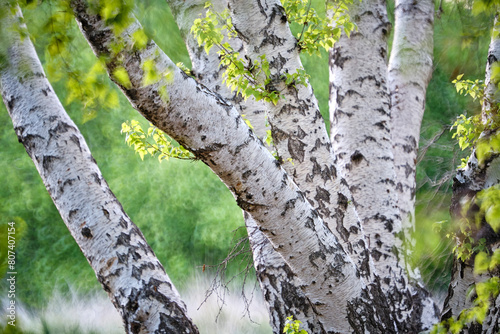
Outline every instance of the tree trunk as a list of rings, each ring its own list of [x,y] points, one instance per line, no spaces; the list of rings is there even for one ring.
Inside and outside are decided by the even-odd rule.
[[[186,314],[186,307],[161,264],[137,227],[126,214],[104,179],[82,135],[64,110],[47,79],[29,38],[22,38],[11,27],[19,22],[20,10],[16,9],[17,16],[8,16],[0,21],[1,31],[9,33],[8,65],[0,70],[0,87],[3,99],[11,117],[16,134],[34,163],[47,189],[69,230],[95,272],[98,280],[110,297],[114,305],[122,316],[127,333],[198,333],[198,329]],[[9,14],[11,9],[0,3],[0,9]],[[21,24],[22,31],[27,28]]]
[[[249,129],[233,107],[175,67],[165,54],[151,40],[144,50],[135,50],[130,36],[141,26],[134,20],[120,36],[125,47],[115,56],[108,47],[116,36],[97,15],[91,13],[84,1],[73,1],[72,5],[81,30],[97,56],[106,56],[109,60],[107,65],[111,78],[117,66],[122,66],[128,73],[131,85],[118,84],[130,101],[147,119],[191,151],[214,171],[233,193],[240,207],[250,213],[266,236],[302,282],[302,289],[316,307],[322,323],[327,332],[350,332],[350,326],[347,320],[347,305],[351,300],[356,305],[366,301],[367,297],[360,294],[364,283],[358,279],[354,265],[337,240],[305,198],[303,194],[262,144]],[[172,72],[173,80],[144,87],[141,63],[155,56],[158,72],[163,73],[168,70]],[[166,87],[170,100],[163,99],[158,92],[161,86]],[[188,108],[185,101],[190,101]]]
[[[406,256],[410,256],[415,243],[412,237],[415,221],[416,162],[421,121],[424,115],[426,90],[432,74],[434,1],[428,0],[416,1],[402,0],[396,0],[394,37],[388,69],[388,80],[391,103],[391,130],[394,153],[394,162],[397,182],[396,189],[404,236],[403,240],[404,244],[403,249]],[[418,273],[412,273],[412,269],[407,265],[406,269],[413,277],[418,278]]]
[[[404,267],[404,257],[399,253],[402,245],[399,235],[401,231],[401,215],[397,203],[396,182],[397,178],[394,167],[394,157],[391,133],[391,117],[390,98],[387,86],[387,37],[389,30],[385,1],[370,0],[355,3],[348,11],[359,30],[352,32],[350,39],[343,35],[330,52],[330,102],[331,136],[337,169],[345,178],[351,192],[356,209],[364,230],[377,275],[382,289],[391,301],[388,311],[394,316],[395,325],[399,331],[416,332],[431,325],[436,321],[438,313],[437,308],[427,292],[419,286],[412,287],[409,283]]]

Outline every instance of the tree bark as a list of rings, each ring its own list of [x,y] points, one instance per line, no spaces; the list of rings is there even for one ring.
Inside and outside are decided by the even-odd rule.
[[[410,256],[415,244],[412,235],[415,225],[416,162],[421,123],[425,108],[426,89],[432,75],[434,2],[430,0],[417,1],[397,0],[395,6],[395,20],[394,37],[388,69],[388,82],[391,101],[391,132],[394,151],[394,162],[397,182],[396,187],[398,198],[398,205],[402,221],[403,238],[405,255]],[[418,274],[407,265],[406,269],[410,275],[418,278]]]
[[[362,223],[377,275],[381,282],[381,288],[391,301],[390,309],[393,314],[398,330],[414,332],[429,327],[436,321],[438,314],[437,308],[427,292],[420,285],[410,286],[404,267],[404,258],[400,252],[402,241],[399,236],[402,230],[400,210],[397,205],[398,199],[396,189],[397,176],[394,167],[393,143],[391,133],[391,106],[387,83],[387,37],[390,26],[387,17],[385,1],[371,0],[354,3],[349,10],[350,17],[357,25],[357,31],[352,32],[350,39],[343,35],[330,52],[330,100],[331,136],[337,169],[345,178],[351,192],[356,209]],[[413,328],[404,327],[413,322]]]
[[[316,307],[322,323],[327,332],[351,332],[347,318],[347,304],[355,299],[357,304],[364,300],[361,291],[364,283],[358,279],[354,265],[332,233],[325,225],[299,189],[244,123],[235,109],[224,100],[181,72],[151,40],[144,50],[135,50],[129,36],[141,26],[136,20],[119,36],[125,46],[116,56],[112,55],[109,45],[116,37],[98,15],[91,13],[84,1],[72,1],[74,12],[81,29],[97,56],[110,57],[107,65],[111,78],[117,66],[121,66],[127,71],[130,78],[130,87],[117,83],[135,108],[154,124],[191,151],[214,171],[233,193],[240,207],[250,213],[266,236],[302,282],[302,289]],[[144,87],[141,63],[155,56],[158,72],[170,70],[173,77],[172,82],[163,82]],[[169,97],[168,102],[159,95],[160,84],[167,89]]]
[[[0,9],[9,15],[0,21],[1,30],[9,34],[8,65],[0,69],[0,87],[3,99],[11,117],[16,134],[34,163],[47,189],[69,230],[95,272],[98,280],[123,318],[126,333],[198,333],[198,330],[186,313],[186,307],[161,264],[137,227],[126,214],[118,201],[109,188],[89,150],[85,140],[60,103],[45,75],[34,48],[29,38],[22,38],[12,28],[21,16],[19,8],[15,16],[10,16],[11,10],[4,4],[0,4]],[[21,24],[21,30],[27,28]]]
[[[319,125],[323,125],[321,131],[307,128],[310,120],[303,118],[306,113],[316,115],[320,112],[310,86],[302,88],[308,93],[299,95],[295,89],[286,89],[282,92],[287,102],[287,108],[281,103],[277,106],[262,101],[258,102],[251,97],[245,101],[242,97],[232,92],[221,83],[222,71],[218,66],[218,56],[212,51],[208,56],[190,35],[184,36],[192,62],[195,75],[198,80],[233,104],[240,113],[250,120],[256,134],[262,138],[269,128],[265,128],[265,116],[269,115],[273,132],[282,136],[285,132],[295,134],[278,151],[281,156],[291,157],[290,150],[294,148],[293,142],[314,143],[318,144],[320,134],[327,140],[321,149],[319,144],[306,151],[304,159],[287,164],[287,171],[302,190],[306,190],[308,201],[314,203],[316,197],[316,208],[322,217],[330,226],[343,245],[344,249],[348,250],[363,275],[371,275],[373,271],[360,225],[350,200],[350,195],[348,190],[335,175],[322,181],[324,188],[318,188],[313,179],[315,175],[325,174],[329,169],[334,169],[328,136],[321,119],[314,120]],[[259,280],[270,310],[272,325],[276,333],[282,332],[286,316],[292,315],[303,322],[303,328],[318,332],[318,324],[308,303],[296,302],[283,302],[293,297],[297,302],[306,298],[300,289],[294,282],[298,282],[286,263],[282,258],[273,254],[271,243],[262,241],[264,237],[258,229],[251,227],[256,223],[247,221],[250,240],[259,240],[258,251],[254,251],[254,259]],[[257,46],[265,44],[264,37],[275,40],[295,40],[285,23],[276,19],[276,11],[282,10],[278,2],[261,2],[261,7],[251,1],[247,4],[263,11],[250,12],[244,10],[240,3],[230,2],[233,9],[232,21],[241,37],[229,41],[240,54],[255,58],[260,56],[253,50],[257,49],[262,53],[270,52],[274,55],[273,47],[267,49]],[[188,32],[193,21],[203,10],[202,2],[168,1],[181,31]],[[292,51],[292,57],[276,56],[269,60],[278,64],[282,68],[276,69],[275,78],[285,71],[292,73],[301,67],[297,51]],[[212,3],[216,9],[222,11],[227,4],[227,0]],[[249,30],[264,32],[255,36],[245,36]],[[255,20],[249,27],[245,23],[250,15]],[[327,192],[330,203],[321,200]],[[274,125],[276,119],[280,119],[281,127]],[[293,123],[285,120],[291,118],[295,119]],[[285,113],[280,113],[284,109],[289,110]],[[247,220],[252,218],[246,214]]]

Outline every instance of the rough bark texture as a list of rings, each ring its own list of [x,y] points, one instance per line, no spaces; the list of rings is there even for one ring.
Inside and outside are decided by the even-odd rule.
[[[390,26],[387,17],[385,1],[371,0],[354,3],[349,12],[352,19],[357,25],[358,30],[352,33],[351,38],[342,37],[332,50],[330,56],[330,101],[331,135],[337,169],[345,177],[364,230],[381,288],[391,301],[390,311],[394,316],[395,326],[401,331],[414,332],[430,326],[437,319],[438,311],[434,303],[426,291],[418,285],[413,287],[409,285],[404,268],[404,258],[399,254],[402,244],[399,235],[402,230],[400,210],[397,205],[396,176],[394,165],[393,144],[391,134],[391,105],[387,85],[387,36]],[[397,46],[395,52],[401,52]],[[411,322],[413,327],[406,327]],[[417,46],[409,45],[410,49]]]
[[[269,61],[273,87],[283,95],[284,99],[280,99],[276,105],[269,103],[265,104],[271,126],[275,148],[283,161],[283,167],[301,189],[308,200],[313,206],[350,255],[362,275],[367,277],[373,272],[362,229],[351,200],[351,194],[333,164],[333,154],[329,137],[311,86],[307,85],[286,86],[282,78],[285,73],[293,73],[302,68],[296,41],[289,28],[281,3],[277,0],[255,1],[229,0],[234,26],[242,36],[243,45],[247,55],[252,59],[264,54]]]
[[[297,89],[286,89],[282,92],[287,102],[275,106],[269,103],[257,102],[252,98],[246,100],[230,91],[227,87],[221,84],[221,72],[225,69],[219,69],[217,55],[212,51],[208,56],[191,36],[185,36],[195,75],[198,80],[233,104],[241,114],[250,120],[257,135],[262,138],[269,128],[265,128],[265,116],[269,115],[273,131],[282,136],[289,132],[293,135],[277,149],[281,157],[290,157],[295,147],[294,143],[303,143],[305,150],[304,157],[287,164],[287,171],[302,190],[307,192],[306,196],[310,202],[315,204],[320,215],[351,255],[363,275],[373,274],[360,225],[350,200],[350,195],[346,186],[340,183],[332,163],[329,140],[321,118],[317,119],[319,112],[316,100],[310,86],[302,88],[301,95]],[[301,66],[294,43],[295,39],[291,34],[286,22],[277,19],[280,10],[279,2],[260,3],[262,9],[255,12],[249,12],[238,3],[230,2],[233,9],[233,22],[243,38],[230,39],[234,49],[253,58],[263,54],[275,56],[269,60],[274,64],[275,79],[286,71],[292,73]],[[295,285],[295,292],[292,291],[296,280],[291,278],[293,274],[282,257],[262,254],[272,254],[272,248],[269,242],[260,242],[258,251],[254,256],[258,276],[270,310],[272,325],[276,332],[282,332],[286,315],[292,315],[303,322],[303,326],[316,332],[317,322],[314,318],[315,313],[308,311],[309,304],[280,302],[296,296],[297,300],[303,299],[303,293]],[[192,21],[202,9],[200,2],[168,1],[181,31],[188,31]],[[282,46],[270,41],[282,41],[286,39],[290,41],[290,54],[277,54],[274,50]],[[228,1],[218,1],[213,3],[214,7],[223,10]],[[309,119],[311,114],[318,128],[311,128]],[[249,229],[249,235],[261,233],[256,229]],[[259,32],[256,36],[247,37],[251,30]],[[247,6],[260,8],[255,2],[249,2]],[[249,16],[255,19],[250,26],[246,21]],[[255,235],[251,239],[262,240],[263,236]],[[287,294],[279,296],[272,295],[277,292]],[[308,150],[308,143],[316,143]],[[328,176],[328,170],[333,170],[333,175]],[[267,286],[271,282],[273,286]]]
[[[331,135],[337,169],[344,175],[351,192],[358,215],[362,223],[376,268],[379,273],[385,273],[390,268],[397,271],[399,266],[397,256],[391,249],[400,246],[395,236],[401,229],[395,186],[395,177],[390,130],[390,101],[387,89],[387,70],[386,61],[389,26],[384,1],[370,0],[359,3],[357,1],[349,13],[358,27],[358,31],[352,33],[351,38],[343,36],[332,50],[330,58],[330,99]]]
[[[408,0],[398,0],[395,4],[395,20],[394,37],[388,69],[388,81],[391,103],[391,132],[394,149],[394,163],[396,174],[396,189],[398,196],[398,202],[404,235],[404,250],[407,256],[411,255],[411,251],[416,245],[411,235],[414,230],[415,216],[416,168],[416,162],[421,122],[424,115],[426,90],[432,74],[434,1],[428,0],[414,1]],[[407,267],[407,271],[411,273],[411,269]]]
[[[16,134],[34,163],[48,191],[68,228],[95,272],[98,279],[122,317],[127,333],[198,333],[197,328],[186,314],[186,308],[174,286],[140,231],[125,213],[121,205],[110,190],[88,148],[82,135],[64,110],[47,79],[29,38],[22,39],[9,28],[16,18],[4,18],[1,23],[2,31],[11,33],[8,54],[9,64],[0,71],[0,87],[3,99],[11,117]],[[10,11],[0,4],[0,10]]]
[[[479,160],[474,149],[465,167],[458,170],[456,177],[454,178],[452,204],[450,208],[451,215],[459,225],[466,219],[475,223],[479,208],[475,201],[477,193],[500,183],[500,155],[497,151]],[[491,277],[500,275],[500,270],[496,269],[481,275],[474,274],[474,254],[466,262],[455,258],[453,267],[452,278],[441,318],[446,319],[452,316],[458,316],[463,308],[471,307],[476,296],[465,293],[477,283],[484,281]],[[487,61],[485,82],[484,99],[482,110],[482,119],[487,128],[480,136],[479,142],[498,137],[498,129],[491,130],[488,124],[492,116],[498,116],[498,104],[500,100],[498,96],[498,87],[492,81],[492,67],[499,65],[500,55],[500,37],[499,14],[497,11]],[[485,247],[492,254],[500,245],[500,234],[495,232],[483,218],[478,224],[471,223],[468,231],[474,240],[485,239]],[[486,320],[482,324],[473,323],[464,331],[468,333],[496,333],[500,327],[498,318],[500,306],[498,297],[491,302]],[[459,238],[464,237],[460,233]]]
[[[195,154],[211,168],[231,190],[241,208],[250,213],[273,246],[282,256],[302,282],[302,289],[314,305],[327,332],[351,332],[347,317],[347,302],[360,297],[363,285],[353,264],[329,229],[328,229],[299,189],[244,123],[235,109],[219,96],[213,93],[175,67],[164,53],[151,41],[144,50],[135,50],[129,36],[141,26],[134,21],[121,36],[126,47],[108,61],[108,70],[111,74],[119,63],[129,74],[131,86],[121,88],[134,106],[149,120]],[[115,37],[98,16],[89,12],[85,2],[72,1],[74,11],[81,29],[97,56],[112,56],[108,46]],[[143,86],[141,63],[154,56],[159,71],[172,70],[173,82],[163,82],[147,87]],[[169,94],[169,101],[162,100],[158,91],[160,84],[165,86]]]
[[[282,333],[287,317],[291,316],[302,321],[302,327],[312,333],[323,333],[320,329],[321,325],[312,309],[312,305],[300,288],[302,284],[281,256],[273,249],[272,245],[258,228],[254,220],[248,213],[244,213],[245,223],[248,233],[253,255],[254,266],[270,317],[270,322],[274,333]],[[240,95],[230,91],[228,87],[222,83],[222,73],[225,69],[219,67],[219,58],[216,52],[212,50],[208,55],[189,32],[195,18],[204,12],[204,0],[187,1],[169,0],[168,2],[186,43],[192,64],[192,72],[197,80],[233,104],[240,114],[250,121],[253,127],[253,132],[260,138],[264,138],[268,129],[265,124],[268,111],[267,103],[256,101],[252,96],[245,101]],[[243,57],[245,51],[239,38],[233,38],[228,41]],[[215,10],[222,11],[227,8],[227,0],[212,1]]]
[[[401,218],[398,206],[397,186],[406,184],[408,177],[399,182],[393,153],[405,147],[400,140],[393,144],[390,99],[407,112],[401,96],[425,93],[424,78],[419,89],[402,88],[413,85],[402,70],[411,64],[428,65],[418,54],[405,49],[419,48],[415,39],[406,47],[403,38],[395,37],[395,58],[410,54],[406,60],[391,60],[390,76],[397,84],[390,96],[386,84],[388,76],[386,63],[388,23],[383,2],[376,0],[356,2],[351,14],[360,29],[349,39],[343,38],[331,54],[331,98],[333,150],[311,86],[286,86],[282,79],[284,72],[292,73],[301,67],[295,38],[291,35],[281,3],[276,0],[219,0],[214,5],[220,10],[228,3],[239,38],[232,41],[235,48],[250,59],[265,54],[269,60],[273,87],[286,97],[275,105],[243,99],[221,85],[217,56],[205,54],[188,35],[192,20],[204,9],[201,0],[167,0],[186,40],[193,60],[196,81],[177,68],[152,40],[138,50],[130,36],[141,26],[135,19],[119,36],[82,0],[72,0],[72,6],[80,28],[96,55],[106,59],[108,72],[136,109],[150,121],[191,151],[214,171],[233,193],[239,206],[244,210],[258,276],[269,306],[274,332],[281,332],[287,315],[295,315],[311,333],[415,333],[428,328],[436,319],[436,307],[424,289],[410,287],[398,254],[401,242],[396,236],[401,230]],[[29,118],[26,126],[16,128],[21,139],[30,143],[28,152],[33,156],[42,175],[55,184],[47,186],[67,223],[92,265],[104,268],[96,271],[106,289],[120,292],[112,295],[118,308],[134,312],[126,322],[130,332],[182,332],[174,327],[159,330],[143,328],[185,317],[185,310],[167,276],[137,229],[123,212],[102,178],[74,124],[41,114],[35,107],[29,116],[45,120],[48,134],[27,131],[36,122]],[[268,115],[275,146],[282,160],[277,162],[239,115],[246,114],[261,137],[266,132],[263,115]],[[402,33],[413,24],[411,17],[418,21],[424,5],[400,2],[397,8]],[[63,142],[56,149],[68,145],[90,165],[74,171],[71,165],[56,166],[64,158],[76,159],[66,151],[58,153],[51,147],[53,138]],[[145,86],[142,65],[153,58],[159,73],[170,72],[172,79]],[[22,94],[30,98],[55,97],[51,89],[41,88],[39,94],[29,94],[17,89],[4,98],[10,111],[18,106]],[[97,195],[77,205],[89,205],[96,211],[87,218],[85,210],[69,202],[84,186],[93,187],[83,191]],[[130,83],[118,80],[112,75],[118,67],[128,72]],[[175,311],[163,314],[153,306],[158,300]],[[47,151],[42,151],[37,136],[49,139]],[[187,332],[196,332],[195,328],[186,317],[187,324],[179,324]],[[103,238],[112,244],[104,250],[96,246]],[[111,51],[117,39],[124,45],[121,50]],[[59,176],[67,166],[68,178]],[[100,1],[91,1],[94,9],[99,7]],[[158,295],[172,297],[172,304]],[[133,260],[146,262],[138,268]],[[34,80],[46,79],[35,75]],[[67,191],[73,185],[77,190]]]

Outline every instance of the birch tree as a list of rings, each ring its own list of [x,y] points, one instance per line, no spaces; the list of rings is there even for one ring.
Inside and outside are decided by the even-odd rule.
[[[133,2],[71,0],[63,3],[72,14],[95,55],[104,62],[109,75],[139,113],[213,170],[230,190],[243,211],[259,283],[264,294],[274,333],[283,332],[287,317],[294,316],[309,333],[416,333],[428,330],[440,320],[441,310],[419,281],[418,269],[410,268],[404,256],[411,252],[414,223],[416,155],[426,89],[432,70],[432,33],[434,8],[432,1],[396,1],[394,37],[389,61],[387,38],[391,30],[385,2],[380,0],[328,3],[328,18],[319,18],[306,1],[250,0],[215,0],[209,7],[201,0],[167,0],[192,58],[192,77],[185,73],[147,36],[133,13]],[[0,89],[20,142],[25,146],[59,212],[121,316],[128,333],[197,333],[178,293],[136,226],[128,218],[100,173],[80,132],[64,111],[42,69],[22,21],[22,15],[15,2],[3,0],[2,30],[8,37],[6,61],[0,69]],[[329,49],[331,134],[328,134],[316,98],[301,63],[299,52],[317,52],[318,47]],[[457,262],[443,319],[453,319],[467,304],[464,300],[466,287],[483,282],[473,274],[473,262]],[[487,153],[487,162],[473,158],[459,176],[473,178],[497,174],[496,154]],[[490,124],[496,105],[493,98],[484,98],[484,123]],[[492,69],[498,58],[495,53],[498,34],[494,32],[487,66]],[[481,331],[488,332],[499,321],[494,307]],[[474,182],[473,194],[498,182],[492,175],[487,181]],[[456,204],[470,197],[470,190],[456,193]],[[294,35],[290,29],[292,21],[304,26],[299,35]],[[485,96],[493,96],[496,89],[488,84]],[[458,267],[466,265],[468,275],[459,275]],[[483,319],[471,317],[462,322],[477,323]],[[486,246],[494,253],[496,238]],[[233,86],[232,90],[221,83],[221,79]],[[491,173],[478,170],[487,165]],[[481,152],[494,151],[491,146]],[[487,236],[497,235],[489,229]],[[493,138],[491,131],[483,136]]]

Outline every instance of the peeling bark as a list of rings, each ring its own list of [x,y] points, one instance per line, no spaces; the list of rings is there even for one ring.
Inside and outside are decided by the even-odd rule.
[[[9,66],[0,69],[0,89],[13,123],[16,134],[34,163],[47,189],[69,230],[95,272],[98,280],[123,318],[126,333],[199,333],[186,312],[186,307],[162,266],[137,227],[126,214],[104,179],[82,135],[64,110],[47,79],[29,38],[22,39],[10,27],[20,15],[20,9],[16,17],[7,17],[0,21],[2,31],[9,32],[11,45],[8,49]],[[11,11],[2,4],[0,10]]]

